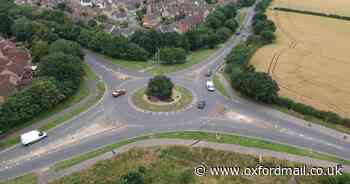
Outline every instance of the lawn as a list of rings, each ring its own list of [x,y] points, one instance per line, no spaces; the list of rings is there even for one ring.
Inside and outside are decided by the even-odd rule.
[[[38,177],[33,174],[27,174],[23,176],[22,176],[6,181],[0,182],[0,184],[37,184],[38,182]]]
[[[187,61],[186,62],[182,64],[170,65],[154,65],[152,69],[149,70],[150,73],[157,75],[162,74],[166,74],[176,72],[190,67],[203,61],[209,57],[218,50],[216,49],[201,49],[201,50],[193,52],[187,57]]]
[[[230,96],[228,92],[226,91],[225,87],[220,80],[218,74],[215,74],[213,78],[214,85],[217,90],[224,96],[228,98],[230,98]]]
[[[152,61],[142,62],[144,61],[130,61],[118,59],[114,59],[109,57],[94,53],[96,55],[100,57],[102,57],[111,62],[123,68],[140,71],[146,71],[151,73],[155,75],[160,74],[167,74],[179,71],[190,67],[194,65],[203,61],[215,52],[218,50],[216,49],[201,49],[201,50],[193,52],[189,55],[188,54],[187,60],[185,63],[181,64],[171,65],[167,65],[153,64]]]
[[[238,13],[237,18],[236,16],[237,21],[239,24],[239,26],[242,26],[244,22],[245,18],[247,14],[247,8],[241,8]]]
[[[189,140],[201,140],[205,141],[222,143],[239,145],[247,147],[251,147],[269,150],[309,157],[317,159],[331,161],[348,165],[350,165],[350,161],[341,159],[336,157],[315,152],[316,151],[310,151],[309,149],[299,148],[287,145],[271,142],[256,138],[249,138],[236,135],[228,134],[217,134],[204,132],[188,131],[184,131],[182,132],[173,132],[163,133],[146,136],[137,137],[132,139],[125,140],[117,143],[106,146],[99,149],[58,163],[54,167],[56,171],[60,170],[65,169],[82,162],[103,154],[114,149],[116,149],[124,145],[141,140],[153,138],[169,138]],[[220,139],[217,138],[220,137]]]
[[[142,177],[146,183],[165,184],[165,183],[174,184],[211,184],[216,183],[249,184],[253,183],[257,184],[286,183],[290,180],[291,176],[221,176],[211,176],[207,175],[201,177],[194,175],[194,168],[202,162],[209,166],[235,166],[243,169],[248,167],[253,168],[262,165],[270,167],[284,166],[285,167],[297,167],[298,163],[268,158],[263,158],[262,163],[259,163],[259,159],[253,156],[231,152],[220,151],[206,148],[193,148],[178,146],[173,146],[169,147],[158,147],[139,149],[133,149],[129,151],[111,159],[98,162],[98,163],[86,170],[69,175],[54,182],[51,184],[90,183],[108,184],[110,183],[121,184],[121,177],[131,172],[139,172],[140,169],[145,172],[140,172]],[[296,176],[299,184],[321,184],[321,177],[314,177]]]
[[[175,90],[181,94],[181,99],[177,102],[173,104],[166,105],[162,105],[152,104],[145,100],[144,97],[145,92],[145,88],[142,88],[137,91],[133,94],[132,99],[133,103],[138,107],[145,110],[156,112],[167,112],[171,111],[180,110],[184,108],[190,104],[192,102],[193,98],[192,93],[187,89],[183,87],[177,86],[175,86]]]
[[[33,124],[37,122],[41,121],[54,115],[80,102],[84,99],[89,96],[89,89],[87,85],[87,80],[96,80],[98,79],[96,75],[92,70],[89,65],[85,65],[84,68],[86,74],[79,87],[76,93],[71,97],[65,101],[61,103],[54,108],[48,111],[41,114],[35,118],[21,126],[16,129],[17,130]],[[57,118],[51,122],[44,125],[39,129],[43,130],[48,130],[57,126],[58,125],[75,116],[87,109],[99,100],[103,96],[104,90],[104,84],[101,82],[99,82],[97,87],[98,91],[98,96],[94,99],[87,102],[84,106],[80,106],[65,114]],[[3,149],[7,147],[12,146],[20,142],[19,136],[5,140],[0,143],[0,148]]]

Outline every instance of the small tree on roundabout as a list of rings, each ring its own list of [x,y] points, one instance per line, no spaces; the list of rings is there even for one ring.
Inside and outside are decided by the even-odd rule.
[[[159,99],[157,100],[166,101],[172,100],[171,99],[174,86],[174,85],[171,80],[167,76],[159,75],[151,79],[150,80],[146,89],[146,95],[149,97],[153,97]]]

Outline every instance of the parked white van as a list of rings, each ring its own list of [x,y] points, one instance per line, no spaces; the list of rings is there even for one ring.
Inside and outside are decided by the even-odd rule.
[[[213,81],[208,81],[207,80],[206,85],[207,90],[212,92],[216,90],[215,89]]]
[[[25,145],[25,146],[38,141],[46,137],[48,133],[36,130],[32,130],[34,131],[31,131],[21,135],[20,137],[21,141],[22,144]]]

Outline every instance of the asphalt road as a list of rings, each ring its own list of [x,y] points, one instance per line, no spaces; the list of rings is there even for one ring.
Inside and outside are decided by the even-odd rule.
[[[204,76],[208,69],[215,70],[223,63],[225,58],[232,48],[246,38],[245,36],[250,34],[249,29],[255,11],[251,7],[241,32],[242,34],[231,39],[213,55],[206,60],[190,68],[169,75],[175,83],[184,86],[193,92],[196,100],[204,100],[208,103],[204,110],[199,110],[194,106],[183,112],[149,114],[135,110],[130,104],[130,97],[132,92],[145,85],[150,78],[150,74],[126,70],[118,67],[90,53],[86,55],[86,60],[107,85],[107,92],[99,103],[84,113],[49,132],[49,137],[28,147],[18,145],[0,153],[0,180],[6,179],[49,166],[55,163],[86,152],[94,150],[102,146],[117,142],[125,139],[147,134],[169,131],[192,130],[232,133],[247,136],[257,137],[273,141],[306,148],[317,151],[338,156],[350,160],[350,144],[342,139],[342,133],[315,125],[309,127],[307,122],[279,112],[268,107],[260,105],[236,96],[233,100],[224,98],[216,92],[208,92],[205,87],[205,81],[209,80]],[[128,95],[118,98],[114,98],[109,94],[113,88],[124,88],[128,90]],[[223,115],[219,110],[224,107],[232,116]],[[122,75],[130,76],[130,80],[121,80]]]

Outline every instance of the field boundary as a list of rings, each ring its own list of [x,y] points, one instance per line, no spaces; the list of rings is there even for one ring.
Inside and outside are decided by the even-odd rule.
[[[350,17],[346,16],[339,15],[335,14],[331,14],[319,12],[315,12],[306,10],[301,10],[289,8],[279,7],[274,7],[273,10],[288,12],[304,14],[309,15],[324,17],[338,19],[343,20],[350,21]]]

